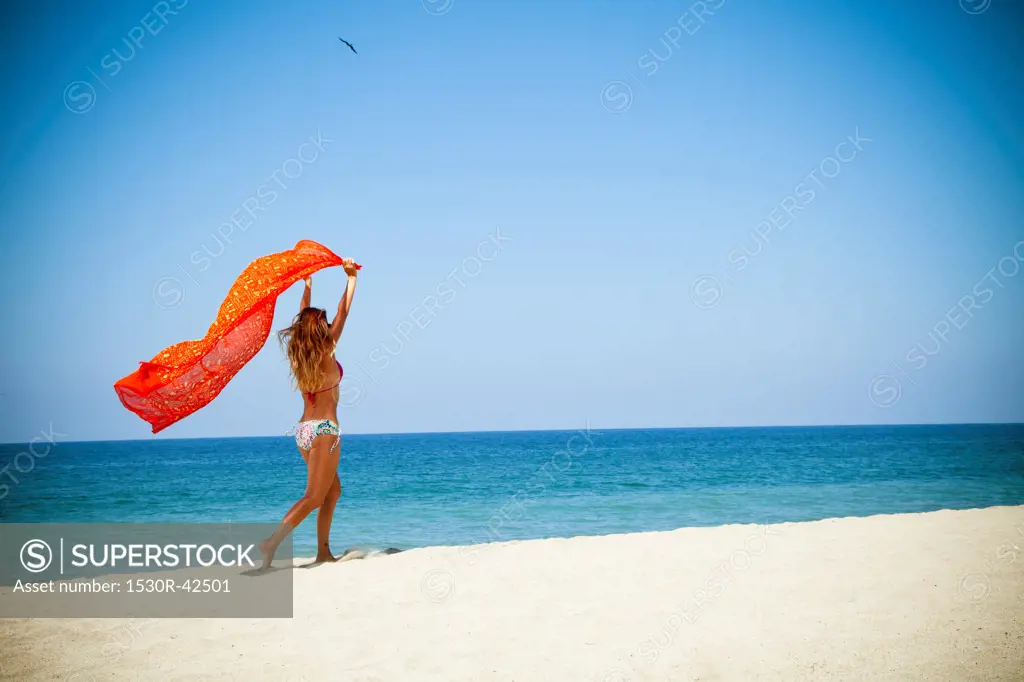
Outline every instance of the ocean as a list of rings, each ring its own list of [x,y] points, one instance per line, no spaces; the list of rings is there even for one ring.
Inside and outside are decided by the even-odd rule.
[[[669,429],[459,433],[344,436],[339,470],[344,492],[335,515],[331,544],[336,553],[354,546],[366,550],[634,532],[737,523],[765,523],[1024,504],[1024,424],[1005,425],[957,425]],[[83,442],[36,443],[31,456],[24,444],[0,446],[0,522],[277,522],[304,490],[306,468],[290,437]],[[295,555],[310,556],[315,552],[315,523],[312,514],[295,534]]]

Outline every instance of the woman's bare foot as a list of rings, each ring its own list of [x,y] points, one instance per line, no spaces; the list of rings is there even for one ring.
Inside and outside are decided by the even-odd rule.
[[[276,549],[269,537],[268,539],[261,541],[258,545],[258,549],[263,556],[263,563],[260,570],[265,570],[270,568]]]
[[[318,552],[314,561],[314,563],[329,563],[336,562],[337,558],[333,556],[333,555],[329,548],[321,548]]]

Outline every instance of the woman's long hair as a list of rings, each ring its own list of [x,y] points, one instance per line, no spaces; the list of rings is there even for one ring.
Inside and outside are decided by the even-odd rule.
[[[325,373],[321,365],[324,355],[333,352],[334,342],[330,335],[330,329],[325,310],[308,306],[295,317],[291,326],[278,332],[279,341],[285,351],[290,363],[291,372],[299,389],[305,392],[312,392],[317,390],[325,377]]]

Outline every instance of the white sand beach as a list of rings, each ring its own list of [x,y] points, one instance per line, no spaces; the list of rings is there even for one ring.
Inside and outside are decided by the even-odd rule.
[[[740,525],[624,535],[500,543],[469,548],[437,547],[295,570],[295,617],[275,620],[0,620],[0,678],[7,680],[232,680],[473,681],[780,680],[1024,680],[1024,506],[986,509],[838,519],[761,527]]]

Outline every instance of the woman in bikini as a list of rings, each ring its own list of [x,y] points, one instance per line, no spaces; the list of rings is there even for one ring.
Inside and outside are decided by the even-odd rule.
[[[343,259],[342,265],[349,278],[333,321],[328,322],[326,310],[310,307],[311,279],[307,277],[299,312],[291,326],[279,332],[279,339],[287,354],[294,379],[303,396],[303,415],[296,428],[296,442],[300,453],[307,465],[307,482],[304,494],[290,509],[273,535],[258,545],[264,559],[263,568],[269,567],[277,548],[287,535],[313,511],[317,508],[317,563],[336,561],[329,548],[329,537],[334,509],[341,494],[341,487],[337,469],[339,463],[341,434],[337,414],[342,367],[333,356],[349,312],[356,284],[357,269],[353,259]]]

